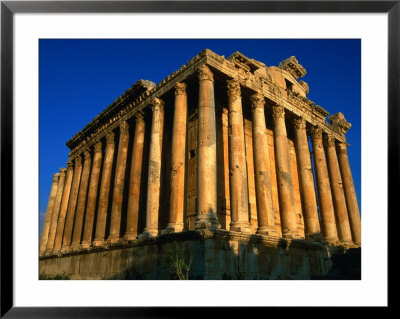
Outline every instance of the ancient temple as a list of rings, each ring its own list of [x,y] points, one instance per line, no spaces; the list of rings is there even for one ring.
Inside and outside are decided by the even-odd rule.
[[[276,66],[268,66],[237,52],[226,58],[206,49],[158,84],[145,80],[138,81],[66,143],[70,150],[67,167],[54,174],[39,249],[40,271],[46,273],[70,273],[72,279],[98,279],[127,278],[168,279],[168,267],[164,260],[166,252],[175,241],[186,255],[193,256],[192,279],[307,279],[328,274],[332,255],[361,247],[361,225],[359,209],[348,158],[345,134],[351,127],[342,113],[331,115],[323,108],[307,98],[310,87],[301,79],[307,72],[293,55]]]

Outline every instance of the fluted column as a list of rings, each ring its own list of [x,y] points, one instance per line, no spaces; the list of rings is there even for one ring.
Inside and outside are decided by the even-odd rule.
[[[349,217],[350,225],[353,241],[356,245],[361,245],[361,224],[359,208],[356,194],[353,180],[348,158],[347,151],[347,147],[346,143],[338,143],[337,148],[339,163],[343,185],[347,206]]]
[[[328,170],[329,174],[333,200],[335,212],[336,222],[339,238],[344,244],[351,244],[352,240],[350,227],[346,204],[342,183],[335,146],[335,137],[326,134],[324,141],[327,156]]]
[[[94,155],[92,167],[91,172],[89,190],[88,192],[86,209],[84,227],[83,236],[82,240],[81,247],[84,248],[90,247],[92,241],[93,229],[94,217],[96,205],[98,188],[100,172],[102,160],[102,144],[99,140],[94,147]]]
[[[285,114],[283,106],[278,105],[274,105],[272,109],[273,110],[274,128],[274,137],[276,161],[279,200],[281,217],[282,231],[283,238],[300,238],[297,232],[297,228],[293,189],[293,184],[291,175],[289,154],[285,118]]]
[[[175,90],[175,105],[173,125],[172,138],[171,172],[171,184],[170,207],[170,211],[169,222],[167,226],[166,232],[179,232],[183,230],[184,226],[185,178],[186,156],[186,141],[187,119],[187,104],[186,83],[176,83]]]
[[[214,88],[214,83],[213,74],[206,65],[202,65],[199,69],[199,89],[198,112],[198,141],[197,145],[198,149],[198,154],[197,171],[198,177],[197,181],[198,185],[198,210],[195,224],[195,228],[211,228],[220,229],[220,224],[217,218],[217,173],[216,150],[216,130],[215,111]]]
[[[322,129],[318,127],[312,127],[311,130],[315,170],[320,212],[322,223],[322,228],[324,239],[328,244],[336,244],[338,241],[338,237],[335,218],[332,196],[326,160],[323,146],[322,135]]]
[[[293,123],[295,134],[295,146],[297,155],[298,169],[300,180],[300,191],[302,198],[305,226],[306,238],[317,240],[321,240],[322,238],[318,214],[315,191],[313,174],[306,130],[306,123],[304,119],[300,118],[294,118]]]
[[[231,231],[250,233],[251,229],[249,221],[249,214],[248,210],[249,202],[248,197],[246,160],[245,156],[246,152],[245,147],[243,121],[243,116],[240,85],[238,81],[234,80],[227,80],[228,105],[229,115],[228,119],[229,135],[229,149],[230,171],[230,183],[231,217],[232,219],[230,227]]]
[[[63,191],[65,179],[66,169],[61,167],[60,172],[60,177],[58,183],[57,192],[53,208],[53,210],[50,224],[49,231],[48,239],[46,249],[46,253],[52,253],[53,250],[56,231],[61,202],[61,199]]]
[[[58,182],[60,175],[60,173],[54,173],[53,176],[52,184],[49,197],[43,226],[42,233],[40,241],[39,252],[41,256],[45,251],[47,246],[48,237],[51,219],[55,200],[57,193]]]
[[[269,149],[266,131],[266,127],[264,107],[265,103],[264,97],[260,94],[255,94],[250,97],[252,108],[252,126],[253,148],[254,164],[256,188],[257,211],[258,225],[257,233],[260,234],[270,236],[279,236],[279,234],[276,230],[274,224],[274,213],[272,197],[272,188],[270,168],[270,162]]]
[[[109,243],[116,243],[120,241],[120,236],[121,220],[123,197],[125,180],[125,176],[126,164],[129,142],[129,124],[125,121],[120,124],[120,134],[118,150],[115,176],[113,194],[112,208],[111,212],[110,233],[108,239]]]
[[[124,237],[125,240],[135,240],[138,235],[138,222],[139,212],[140,190],[142,170],[143,151],[145,134],[145,124],[142,113],[138,113],[136,116],[135,133],[133,142],[132,153],[129,187],[126,231]]]
[[[76,207],[80,182],[81,178],[82,166],[82,160],[79,154],[75,159],[74,163],[74,167],[73,178],[68,206],[63,237],[61,252],[69,252],[70,248],[72,236],[72,232],[74,223]]]
[[[113,163],[115,144],[115,137],[113,132],[109,132],[106,136],[106,149],[104,159],[101,182],[100,189],[98,208],[97,213],[97,220],[96,225],[95,236],[94,240],[92,244],[95,246],[100,246],[105,244],[105,235],[107,218],[109,199],[110,188],[111,178]]]
[[[86,203],[86,197],[88,188],[90,173],[91,164],[92,158],[89,150],[85,150],[84,155],[84,161],[81,180],[78,197],[73,232],[73,237],[71,246],[74,251],[80,248],[80,244],[82,235],[83,227],[83,222]]]
[[[148,178],[147,199],[146,214],[146,226],[143,233],[138,236],[141,238],[154,237],[158,235],[159,207],[160,193],[161,171],[162,138],[163,134],[164,108],[164,103],[161,99],[155,98],[152,105],[152,122],[150,142],[150,152],[149,157]]]
[[[61,202],[59,215],[58,217],[57,228],[54,242],[53,253],[58,253],[61,248],[63,235],[64,231],[66,216],[68,205],[68,200],[69,202],[71,188],[73,175],[73,166],[71,161],[68,161],[67,165],[67,169],[64,186]]]

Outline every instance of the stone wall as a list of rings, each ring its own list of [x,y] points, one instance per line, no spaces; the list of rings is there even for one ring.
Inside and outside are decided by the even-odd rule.
[[[52,275],[66,273],[73,279],[172,279],[167,259],[168,252],[172,249],[173,243],[176,242],[184,259],[188,262],[191,255],[193,260],[189,273],[189,279],[205,279],[211,280],[230,279],[234,280],[241,279],[249,280],[260,279],[290,279],[299,280],[326,276],[332,266],[329,249],[325,246],[301,240],[289,240],[249,234],[242,234],[220,230],[199,230],[165,235],[150,239],[133,241],[129,244],[93,248],[60,256],[41,257],[39,266],[41,274]]]

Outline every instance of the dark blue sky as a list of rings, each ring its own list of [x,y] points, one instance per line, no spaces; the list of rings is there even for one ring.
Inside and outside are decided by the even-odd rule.
[[[346,137],[350,146],[348,150],[350,163],[359,203],[361,198],[361,40],[298,40],[267,40],[259,39],[227,40],[223,39],[179,40],[49,40],[39,40],[39,192],[40,232],[47,205],[53,173],[58,172],[60,167],[65,167],[69,151],[65,143],[128,88],[139,79],[146,79],[158,83],[205,48],[227,57],[236,50],[251,58],[258,60],[269,66],[273,65],[278,66],[279,62],[290,56],[294,55],[307,71],[307,75],[301,79],[308,83],[310,90],[308,98],[325,108],[331,115],[341,111],[352,126]]]

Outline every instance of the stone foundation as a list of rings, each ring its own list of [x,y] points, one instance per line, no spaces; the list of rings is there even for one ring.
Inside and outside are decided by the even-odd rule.
[[[131,241],[123,244],[87,249],[72,253],[41,257],[39,266],[41,274],[51,275],[66,273],[73,279],[173,279],[167,260],[168,252],[172,249],[173,243],[177,243],[182,256],[188,264],[191,255],[193,259],[189,273],[189,279],[205,279],[209,280],[230,279],[243,279],[247,280],[262,279],[291,279],[298,280],[305,279],[320,278],[327,275],[332,266],[330,257],[333,249],[340,249],[302,240],[295,240],[219,230],[197,230],[178,233],[168,234],[153,238]]]

